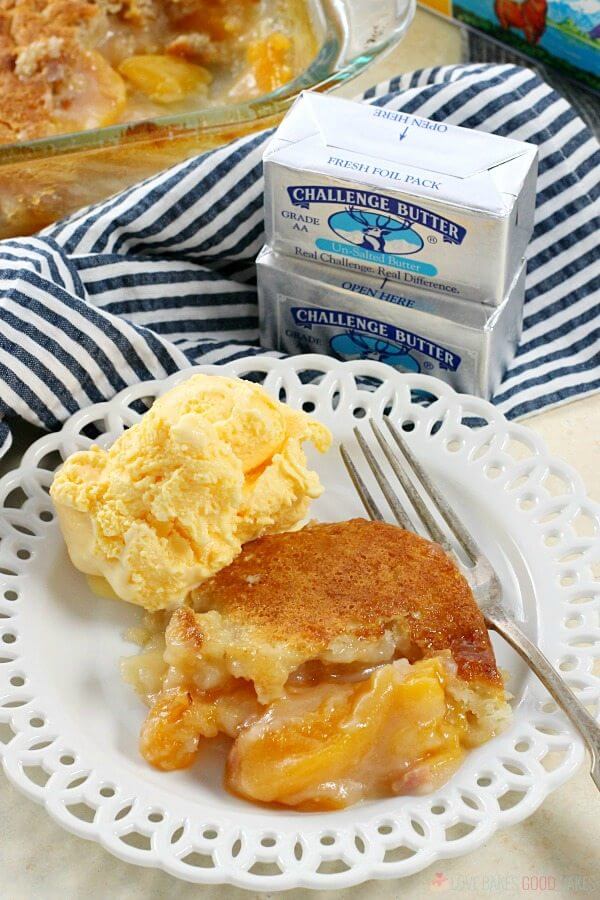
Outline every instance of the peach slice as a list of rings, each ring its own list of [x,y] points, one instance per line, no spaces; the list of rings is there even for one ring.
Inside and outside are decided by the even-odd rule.
[[[247,50],[247,59],[251,66],[257,87],[263,92],[268,92],[272,91],[288,82],[292,76],[292,71],[289,61],[292,44],[290,38],[279,32],[273,32],[265,38],[249,44]]]
[[[203,67],[176,57],[159,54],[143,54],[126,58],[119,66],[119,72],[136,88],[155,102],[167,105],[182,101],[185,97],[194,93],[205,93],[212,79],[211,73]]]
[[[300,688],[296,695],[274,703],[265,715],[240,733],[229,755],[226,779],[228,787],[238,794],[254,800],[280,803],[307,809],[341,808],[362,798],[430,789],[432,779],[436,780],[458,764],[463,754],[460,738],[462,729],[447,703],[444,687],[444,666],[438,659],[419,661],[410,667],[397,664],[382,667],[366,681],[358,684],[329,686],[304,692]],[[312,697],[308,710],[305,701],[310,693]]]
[[[229,693],[217,694],[198,692],[192,693],[177,687],[161,693],[151,709],[142,729],[140,741],[140,750],[145,759],[152,765],[164,771],[187,768],[195,762],[203,738],[211,738],[221,733],[234,737],[248,723],[259,717],[261,710],[252,687],[247,683],[241,682],[233,687]]]

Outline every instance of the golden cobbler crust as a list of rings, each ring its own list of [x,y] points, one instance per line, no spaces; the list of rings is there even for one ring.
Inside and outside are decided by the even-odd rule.
[[[355,519],[348,522],[310,525],[299,532],[267,536],[246,545],[240,557],[193,592],[195,609],[216,611],[229,629],[240,627],[261,635],[261,642],[274,642],[309,658],[351,636],[364,645],[379,640],[391,629],[404,637],[417,656],[430,656],[449,649],[458,667],[459,677],[466,681],[477,680],[500,686],[501,680],[483,618],[465,578],[441,547],[410,532],[385,523]],[[202,615],[195,619],[184,612],[178,622],[189,640],[200,646],[203,639]]]
[[[102,5],[92,0],[7,0],[0,8],[0,136],[3,141],[28,139],[42,136],[52,130],[51,119],[57,101],[54,89],[75,68],[77,59],[93,38],[94,27],[100,24],[103,11]]]

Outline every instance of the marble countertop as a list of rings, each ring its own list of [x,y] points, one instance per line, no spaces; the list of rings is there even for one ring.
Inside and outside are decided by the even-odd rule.
[[[600,895],[600,801],[584,766],[571,781],[553,793],[530,819],[494,836],[478,853],[442,862],[437,866],[402,880],[369,883],[339,892],[290,891],[287,895],[294,900],[317,900],[321,896],[334,896],[348,900],[388,900],[402,896],[403,900],[421,900],[437,891],[466,900],[479,900],[488,896],[510,898],[531,894],[547,894],[552,897],[587,898]],[[0,873],[0,899],[21,900],[86,897],[95,900],[108,897],[183,900],[190,898],[241,900],[253,895],[235,888],[201,887],[180,882],[161,872],[129,866],[107,854],[99,845],[76,838],[59,827],[39,807],[19,793],[0,774]],[[522,421],[545,440],[551,452],[569,462],[581,475],[591,496],[600,501],[600,394],[540,414]],[[420,10],[405,42],[366,74],[343,89],[345,94],[352,96],[373,83],[415,68],[461,61],[461,30]],[[17,434],[14,448],[3,462],[3,469],[17,464],[20,454],[38,432],[25,426]]]

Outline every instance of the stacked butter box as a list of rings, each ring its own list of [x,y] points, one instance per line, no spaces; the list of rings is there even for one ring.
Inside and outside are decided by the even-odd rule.
[[[269,143],[264,155],[266,244],[257,260],[261,343],[290,353],[320,352],[346,359],[369,358],[383,361],[401,370],[436,375],[461,390],[489,397],[497,387],[517,345],[520,335],[525,282],[525,252],[533,227],[537,157],[536,146],[399,112],[313,93],[302,93]]]

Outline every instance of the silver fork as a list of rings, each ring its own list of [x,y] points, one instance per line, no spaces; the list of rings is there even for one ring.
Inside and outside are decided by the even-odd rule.
[[[405,529],[418,532],[419,528],[413,517],[413,509],[427,529],[431,539],[439,544],[451,555],[470,585],[483,613],[487,627],[496,631],[513,647],[537,676],[580,733],[591,754],[591,777],[600,791],[600,727],[537,646],[530,641],[502,605],[502,589],[495,571],[473,537],[439,491],[409,448],[402,435],[388,417],[384,415],[383,420],[395,445],[393,446],[372,418],[369,423],[393,472],[403,488],[414,509],[405,508],[358,427],[353,428],[356,439],[377,482],[398,523]],[[342,444],[339,452],[370,519],[384,521],[384,516],[357,470],[347,447]],[[415,485],[419,485],[437,510],[449,530],[449,535],[440,527]],[[450,535],[461,546],[471,565],[466,565],[449,540]]]

